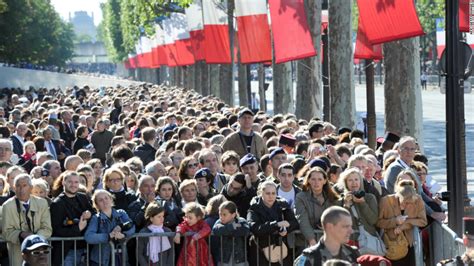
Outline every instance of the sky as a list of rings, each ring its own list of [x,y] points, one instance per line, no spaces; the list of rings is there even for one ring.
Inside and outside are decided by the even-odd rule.
[[[94,24],[97,26],[102,19],[102,13],[99,5],[107,0],[79,0],[81,1],[73,0],[51,0],[51,4],[55,7],[56,10],[64,20],[68,21],[70,12],[72,17],[75,11],[87,11],[90,16],[93,11],[94,15]]]

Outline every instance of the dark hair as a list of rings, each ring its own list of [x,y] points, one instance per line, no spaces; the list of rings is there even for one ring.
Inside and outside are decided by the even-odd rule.
[[[79,126],[76,130],[76,138],[78,138],[82,135],[84,131],[88,130],[86,126]]]
[[[339,199],[339,197],[335,191],[333,189],[329,181],[327,173],[322,168],[318,167],[314,167],[310,169],[309,170],[304,177],[303,186],[302,184],[303,191],[310,191],[311,189],[308,181],[313,173],[319,173],[323,175],[323,178],[327,181],[323,186],[323,193],[325,193],[325,197],[326,197],[330,200],[328,201],[334,202]]]
[[[114,161],[116,162],[121,161],[125,162],[129,159],[133,157],[134,155],[131,149],[126,145],[121,145],[113,149],[111,154]]]
[[[239,216],[237,206],[233,201],[226,201],[219,205],[219,211],[222,211],[223,209],[227,210],[232,214],[237,213],[237,216]]]
[[[146,225],[150,225],[151,223],[150,219],[159,214],[165,212],[165,208],[159,205],[155,202],[151,202],[147,207],[144,214],[146,221]]]

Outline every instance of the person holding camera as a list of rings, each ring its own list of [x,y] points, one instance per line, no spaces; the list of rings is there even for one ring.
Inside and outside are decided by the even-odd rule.
[[[92,198],[94,208],[97,210],[97,214],[93,215],[84,236],[87,243],[94,245],[91,249],[89,257],[90,261],[89,265],[110,265],[111,257],[116,255],[111,253],[111,248],[108,243],[110,240],[119,241],[135,233],[135,226],[125,211],[121,209],[117,209],[113,208],[114,201],[111,193],[105,190],[100,189],[96,190]]]
[[[85,230],[92,215],[93,209],[90,200],[86,194],[78,192],[80,184],[80,175],[76,172],[68,171],[63,174],[62,183],[64,190],[59,196],[55,198],[50,207],[51,215],[51,221],[53,228],[53,237],[79,237],[84,235]],[[62,243],[56,240],[53,244],[53,265],[74,265],[74,261],[78,265],[82,265],[82,259],[86,251],[86,245],[84,241],[77,241],[74,246],[74,241],[66,241]],[[64,253],[64,258],[60,255]]]
[[[358,168],[350,168],[342,172],[340,176],[338,186],[344,190],[343,194],[341,194],[343,201],[343,207],[347,209],[352,215],[352,224],[354,230],[359,230],[359,225],[361,225],[366,232],[374,236],[378,235],[375,225],[378,219],[378,206],[376,198],[373,194],[365,192],[362,186],[363,182],[363,178],[362,174]],[[354,235],[350,237],[354,244],[358,241],[354,236]]]

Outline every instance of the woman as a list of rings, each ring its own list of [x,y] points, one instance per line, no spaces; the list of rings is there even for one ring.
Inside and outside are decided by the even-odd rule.
[[[400,235],[406,239],[408,243],[408,251],[405,256],[396,260],[391,259],[388,254],[387,255],[394,266],[399,265],[415,265],[413,230],[414,225],[420,227],[426,226],[427,222],[424,204],[423,201],[416,191],[414,182],[411,180],[404,180],[399,177],[397,179],[395,187],[395,193],[382,198],[379,204],[379,218],[377,224],[379,228],[384,229],[385,237],[393,241],[385,242],[389,251],[390,249],[390,245],[394,243],[394,241],[402,242],[396,237]]]
[[[155,194],[157,195],[156,200],[159,204],[165,208],[165,218],[164,225],[174,231],[177,225],[181,222],[184,215],[181,209],[181,204],[178,195],[176,186],[174,182],[171,178],[167,177],[161,177],[157,180]]]
[[[368,233],[374,236],[378,235],[375,225],[378,219],[378,208],[377,201],[374,195],[369,193],[365,193],[362,185],[364,181],[359,169],[355,168],[350,168],[341,173],[339,181],[339,187],[343,188],[344,192],[343,196],[344,206],[352,215],[352,225],[354,230],[357,230],[360,223]],[[350,237],[352,241],[357,241],[357,238]]]
[[[93,215],[86,230],[84,237],[88,244],[94,244],[91,250],[90,257],[90,265],[110,265],[110,256],[116,254],[111,254],[111,249],[109,243],[110,239],[117,241],[131,236],[135,231],[135,226],[124,210],[113,208],[113,203],[114,203],[112,194],[104,190],[96,190],[92,198],[94,208],[97,210],[97,214]]]
[[[192,156],[187,156],[189,157],[186,157],[181,161],[180,166],[178,171],[178,175],[180,179],[181,182],[185,180],[186,179],[193,179],[195,174],[199,168],[198,169],[199,164],[197,160]]]
[[[89,134],[88,128],[85,126],[79,126],[76,130],[76,140],[74,141],[73,148],[73,153],[76,154],[78,150],[83,149],[90,150],[90,146],[89,145],[91,144],[87,138]]]
[[[104,188],[108,191],[114,196],[115,200],[115,208],[120,209],[126,210],[130,204],[132,202],[136,200],[136,195],[132,194],[133,193],[128,192],[124,184],[125,180],[125,176],[119,168],[113,167],[106,170],[103,179]]]
[[[307,172],[303,180],[303,191],[297,194],[295,199],[296,215],[298,221],[300,225],[300,229],[308,245],[313,247],[317,242],[317,238],[314,232],[315,229],[321,229],[321,216],[324,210],[329,207],[335,205],[342,205],[338,202],[339,198],[330,185],[326,171],[319,167],[314,167]],[[300,243],[304,241],[298,241],[296,245],[306,247],[306,243]]]
[[[259,185],[258,192],[258,196],[252,200],[247,216],[250,229],[254,236],[254,240],[251,241],[249,250],[250,254],[250,265],[266,265],[271,264],[264,254],[263,249],[268,248],[272,249],[272,245],[277,249],[283,249],[283,245],[288,246],[287,235],[293,231],[298,229],[299,225],[292,210],[286,200],[277,197],[277,185],[271,181],[265,181]],[[292,252],[288,250],[288,255],[283,260],[283,265],[292,265]],[[279,262],[270,265],[280,265]]]
[[[197,195],[198,189],[196,180],[192,179],[187,179],[183,181],[182,181],[180,185],[179,186],[179,191],[181,198],[181,204],[183,208],[189,203],[193,202],[197,202]]]
[[[94,184],[94,188],[97,189],[102,189],[103,187],[102,180],[102,176],[103,166],[100,160],[100,159],[95,158],[90,160],[86,163],[86,164],[92,167],[92,168],[94,172],[95,179]]]

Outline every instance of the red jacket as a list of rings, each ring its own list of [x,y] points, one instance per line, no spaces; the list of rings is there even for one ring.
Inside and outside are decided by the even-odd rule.
[[[208,245],[205,239],[211,234],[211,229],[207,223],[203,220],[201,220],[195,224],[191,226],[185,221],[179,224],[176,229],[176,232],[183,235],[188,232],[192,232],[200,234],[196,244],[196,240],[194,240],[192,235],[186,236],[186,240],[184,243],[186,247],[182,246],[180,255],[178,259],[177,266],[195,266],[206,265],[213,266],[213,260],[209,256]],[[199,255],[197,258],[197,251],[199,251]],[[199,263],[197,260],[199,257]]]

